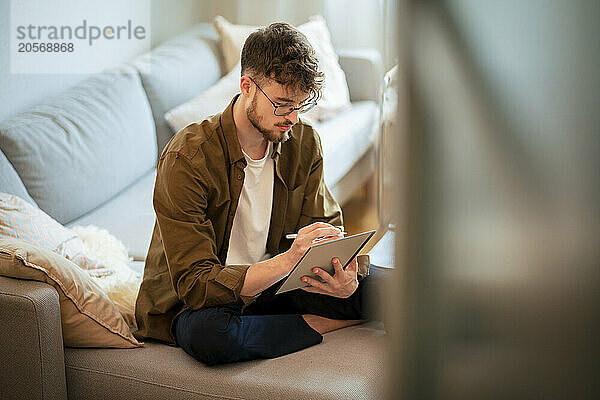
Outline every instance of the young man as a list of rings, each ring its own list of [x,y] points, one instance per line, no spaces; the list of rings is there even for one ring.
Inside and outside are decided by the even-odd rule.
[[[314,53],[304,36],[288,24],[276,23],[249,35],[242,50],[240,92],[223,112],[200,123],[191,124],[176,134],[160,155],[154,195],[154,206],[157,218],[136,305],[137,337],[142,340],[150,338],[181,346],[189,354],[208,365],[282,355],[319,343],[323,333],[361,322],[366,318],[364,288],[369,268],[368,257],[356,259],[344,270],[337,259],[333,258],[334,276],[320,270],[315,271],[325,282],[307,278],[310,287],[274,296],[278,284],[292,269],[312,243],[319,237],[341,237],[342,213],[324,182],[321,143],[313,128],[299,120],[298,114],[314,106],[319,97],[322,80]],[[284,235],[298,232],[295,240],[287,240]]]

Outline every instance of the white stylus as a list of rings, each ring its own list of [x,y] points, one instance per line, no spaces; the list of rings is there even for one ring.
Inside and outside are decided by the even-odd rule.
[[[296,238],[298,234],[294,233],[295,234],[286,234],[286,239],[294,239]],[[346,235],[348,233],[344,231],[342,226],[337,226],[335,227],[343,231],[341,233],[342,235]],[[328,237],[326,236],[325,236],[323,237]]]

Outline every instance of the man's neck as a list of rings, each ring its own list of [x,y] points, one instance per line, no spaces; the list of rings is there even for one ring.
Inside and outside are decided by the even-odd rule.
[[[263,158],[267,149],[268,141],[263,136],[250,122],[245,111],[244,97],[240,95],[235,102],[233,106],[233,117],[239,142],[242,149],[250,158],[257,160]]]

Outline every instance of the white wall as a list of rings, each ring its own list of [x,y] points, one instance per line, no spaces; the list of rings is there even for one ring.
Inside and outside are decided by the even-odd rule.
[[[396,0],[251,0],[147,0],[151,7],[150,39],[153,47],[171,37],[184,31],[197,22],[212,22],[214,16],[220,14],[235,23],[255,25],[263,25],[276,21],[286,21],[294,25],[303,24],[311,15],[320,14],[325,17],[331,32],[333,44],[337,48],[350,47],[374,47],[379,49],[384,58],[384,66],[386,70],[397,62],[395,52],[388,50],[396,48],[393,33],[395,18],[389,16]],[[0,121],[60,92],[86,78],[88,74],[10,74],[10,37],[11,29],[10,10],[10,0],[0,0]],[[86,16],[94,11],[89,2],[80,1],[81,6],[72,10],[72,14],[65,17]],[[128,60],[128,57],[116,58],[115,64]],[[143,0],[139,0],[141,8],[145,8]],[[146,49],[140,48],[137,54],[142,53]],[[41,5],[47,1],[39,0]]]
[[[384,59],[384,66],[386,70],[390,68],[397,62],[396,27],[397,14],[396,9],[397,0],[254,0],[250,1],[238,0],[203,0],[205,13],[200,17],[202,22],[212,22],[214,15],[222,15],[233,23],[251,25],[264,25],[277,21],[284,21],[294,25],[299,25],[307,21],[310,16],[320,14],[324,16],[330,30],[334,47],[339,48],[349,47],[378,48]]]
[[[11,74],[10,58],[11,54],[10,42],[11,26],[10,0],[0,0],[0,121],[63,91],[67,88],[86,78],[90,74]],[[202,19],[206,19],[205,1],[185,0],[172,1],[164,0],[147,0],[151,8],[151,25],[149,30],[152,47],[172,36],[182,32]],[[93,9],[89,2],[81,1],[81,6],[72,10],[71,15],[65,15],[65,19],[76,18],[88,18]],[[126,55],[116,58],[115,64],[125,61],[131,56]],[[140,13],[145,11],[147,6],[143,1],[139,1]],[[139,54],[145,52],[145,46],[140,46],[134,53]],[[45,0],[39,0],[41,4]]]
[[[153,47],[169,38],[186,30],[191,26],[206,19],[206,15],[210,12],[209,2],[202,0],[151,0],[152,14],[151,26],[152,37],[152,45]]]

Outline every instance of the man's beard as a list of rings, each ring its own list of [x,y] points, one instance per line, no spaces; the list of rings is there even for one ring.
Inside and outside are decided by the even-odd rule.
[[[252,101],[250,107],[247,111],[247,117],[250,122],[262,135],[266,140],[275,143],[282,143],[288,140],[290,136],[289,133],[291,129],[287,131],[282,131],[274,126],[274,129],[268,129],[262,126],[261,127],[262,116],[259,116],[256,111],[257,101],[257,97],[255,96]],[[286,120],[284,125],[292,126],[293,125],[290,120]]]

